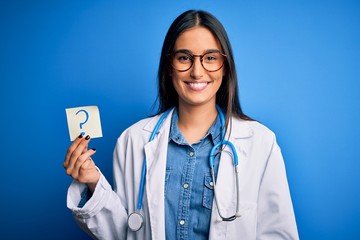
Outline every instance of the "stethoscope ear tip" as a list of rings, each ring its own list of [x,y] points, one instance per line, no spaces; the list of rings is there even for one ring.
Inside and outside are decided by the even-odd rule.
[[[240,212],[236,212],[235,216],[237,217],[241,217],[241,216]]]

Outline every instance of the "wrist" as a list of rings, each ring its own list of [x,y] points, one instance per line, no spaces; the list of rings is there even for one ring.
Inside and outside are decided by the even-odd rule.
[[[87,183],[87,187],[88,187],[91,194],[95,191],[96,186],[100,178],[100,174],[97,170],[97,176],[95,177],[95,181],[89,182]]]

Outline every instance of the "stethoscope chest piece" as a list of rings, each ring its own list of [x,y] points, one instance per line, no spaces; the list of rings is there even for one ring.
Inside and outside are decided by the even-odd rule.
[[[142,215],[141,214],[137,212],[132,212],[128,217],[128,225],[129,229],[133,231],[137,231],[140,230],[143,225],[144,220]]]

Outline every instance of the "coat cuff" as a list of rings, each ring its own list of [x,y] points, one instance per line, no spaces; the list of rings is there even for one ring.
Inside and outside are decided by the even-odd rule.
[[[106,204],[112,191],[111,186],[106,179],[102,173],[96,186],[93,194],[89,200],[82,207],[78,207],[79,203],[81,200],[81,196],[84,191],[87,187],[87,185],[74,180],[69,187],[67,194],[67,206],[73,213],[77,218],[81,218],[83,219],[92,217],[98,213]]]

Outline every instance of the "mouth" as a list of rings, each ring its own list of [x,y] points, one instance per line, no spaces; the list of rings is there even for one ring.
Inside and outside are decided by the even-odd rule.
[[[191,90],[196,91],[201,91],[205,89],[209,83],[210,82],[204,81],[198,81],[194,82],[185,82],[189,87]]]

